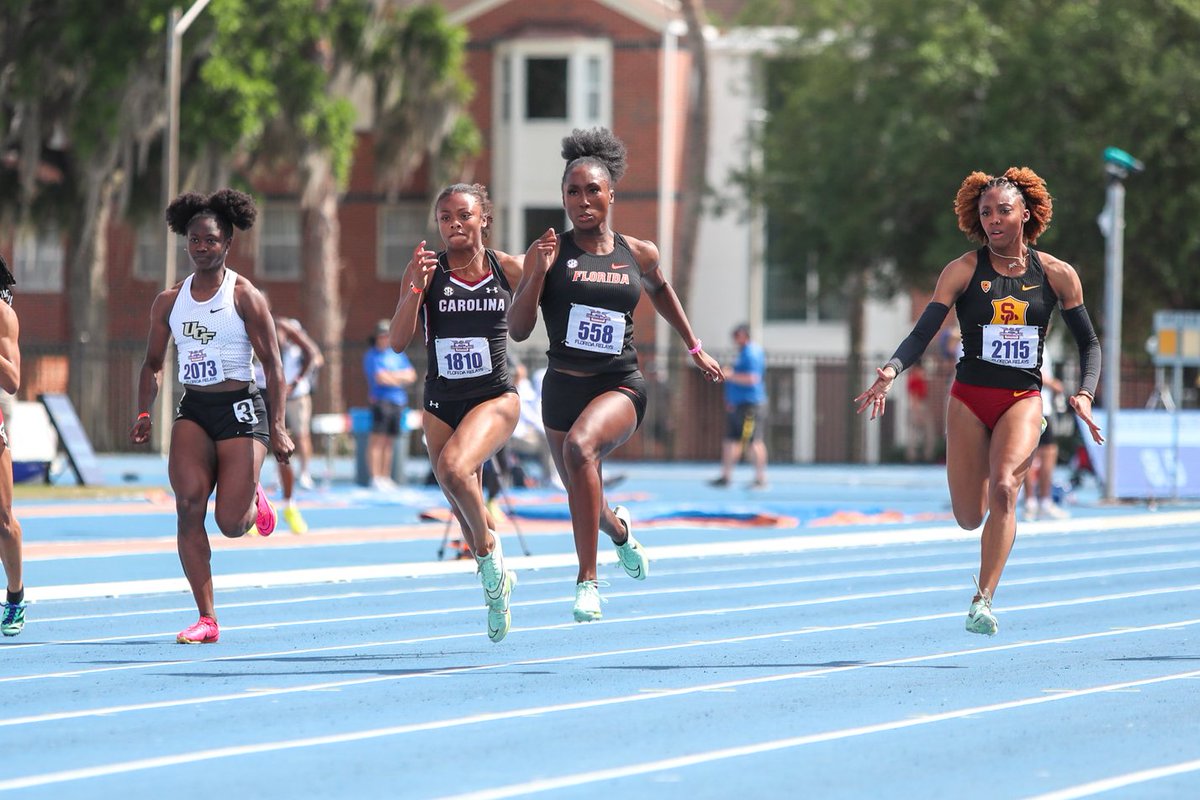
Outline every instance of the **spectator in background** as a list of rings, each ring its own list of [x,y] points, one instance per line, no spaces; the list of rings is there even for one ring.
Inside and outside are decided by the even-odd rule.
[[[749,489],[766,489],[767,450],[763,437],[764,410],[766,401],[765,386],[765,355],[761,347],[751,341],[750,327],[741,323],[731,331],[733,340],[738,349],[738,355],[733,365],[725,367],[726,426],[722,446],[721,475],[709,483],[714,486],[725,487],[730,485],[734,465],[749,448],[756,476]]]
[[[933,461],[938,436],[936,416],[929,401],[929,382],[923,358],[908,371],[907,386],[909,432],[905,456],[909,463],[916,461],[919,447],[921,461],[927,463]]]
[[[298,482],[301,488],[310,489],[314,486],[307,472],[312,449],[311,436],[311,374],[324,362],[319,349],[296,320],[275,315],[274,319],[287,391],[285,425],[297,444],[297,454],[305,447],[308,453],[302,457],[298,480],[296,470],[290,462],[277,464],[281,494],[284,502],[282,514],[292,533],[302,534],[307,532],[308,526],[294,500],[294,488]],[[255,380],[261,391],[266,391],[267,381],[261,362],[255,359]]]
[[[315,341],[309,336],[297,319],[279,316],[276,321],[283,365],[289,390],[286,412],[286,424],[296,443],[295,457],[298,462],[297,483],[302,489],[313,490],[314,484],[310,470],[313,447],[311,434],[312,396],[315,374],[324,364],[324,357]]]
[[[364,371],[367,382],[372,417],[368,445],[368,467],[373,488],[380,490],[396,489],[396,485],[391,476],[395,443],[403,428],[403,418],[408,402],[408,388],[415,383],[416,373],[408,357],[402,352],[394,352],[390,345],[390,321],[385,319],[378,322],[369,348],[364,357]]]
[[[520,401],[520,413],[516,427],[506,449],[519,458],[530,459],[536,463],[540,471],[540,479],[543,484],[550,484],[557,476],[552,464],[551,455],[542,417],[540,382],[536,386],[529,376],[528,370],[522,362],[509,355],[510,370]]]
[[[1024,482],[1025,498],[1024,516],[1026,520],[1067,518],[1070,514],[1054,502],[1052,496],[1054,470],[1057,464],[1059,449],[1055,435],[1055,427],[1052,423],[1059,414],[1066,412],[1066,400],[1063,383],[1054,374],[1053,365],[1048,347],[1044,350],[1041,368],[1042,382],[1041,398],[1042,402],[1043,428],[1033,458],[1033,462]]]

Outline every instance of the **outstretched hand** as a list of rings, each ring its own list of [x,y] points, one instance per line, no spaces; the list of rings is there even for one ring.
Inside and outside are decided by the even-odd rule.
[[[435,252],[426,249],[426,241],[422,240],[414,249],[413,255],[406,267],[405,278],[409,281],[419,290],[423,291],[427,287],[432,271],[437,268],[438,258]]]
[[[144,444],[149,441],[152,425],[152,419],[148,416],[143,416],[136,420],[129,432],[130,439],[133,444]]]
[[[1088,427],[1090,435],[1097,444],[1103,444],[1105,440],[1101,433],[1101,429],[1092,417],[1092,399],[1085,394],[1077,394],[1071,397],[1068,401],[1075,413]]]
[[[715,383],[724,382],[725,376],[719,363],[702,349],[701,349],[692,355],[693,361],[700,369],[707,379]]]
[[[877,368],[877,378],[871,386],[853,400],[857,405],[857,413],[861,414],[867,407],[871,407],[871,420],[882,417],[886,409],[886,397],[895,380],[896,375],[887,366]]]
[[[270,448],[277,462],[283,464],[289,463],[290,457],[295,449],[295,445],[289,434],[285,429],[279,428],[273,428],[270,434]]]
[[[553,264],[558,245],[558,238],[553,228],[548,228],[530,247],[529,252],[535,256],[535,264],[543,274],[549,271]]]

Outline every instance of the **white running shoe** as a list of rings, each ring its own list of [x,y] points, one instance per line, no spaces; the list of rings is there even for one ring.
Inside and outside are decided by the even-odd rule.
[[[991,608],[991,597],[985,592],[979,588],[978,580],[976,577],[975,582],[979,596],[978,599],[973,600],[969,608],[965,628],[969,632],[983,635],[994,636],[998,631],[998,622]]]
[[[579,582],[576,588],[576,600],[573,612],[574,619],[578,622],[589,622],[602,618],[601,604],[602,600],[598,588],[598,582],[594,580]]]
[[[619,545],[614,545],[621,565],[627,574],[635,580],[643,580],[648,576],[649,566],[648,558],[644,549],[632,534],[631,516],[627,508],[623,506],[615,506],[613,512],[626,528],[627,540]]]
[[[1038,512],[1040,517],[1047,519],[1062,520],[1070,517],[1070,513],[1057,504],[1051,501],[1046,501],[1041,504]]]
[[[488,636],[491,641],[499,642],[506,636],[511,626],[510,601],[511,591],[518,581],[515,572],[503,569],[503,562],[497,546],[491,553],[477,560],[478,570],[484,590],[485,602],[488,609]]]

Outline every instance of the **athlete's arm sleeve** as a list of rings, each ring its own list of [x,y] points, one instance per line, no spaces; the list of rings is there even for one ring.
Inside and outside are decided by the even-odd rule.
[[[1101,349],[1099,341],[1085,306],[1081,304],[1073,308],[1062,310],[1062,317],[1075,339],[1079,350],[1081,375],[1080,390],[1087,392],[1090,396],[1094,397],[1097,389],[1101,365]]]
[[[898,375],[913,364],[919,359],[941,327],[949,312],[949,306],[939,302],[930,302],[910,333],[901,343],[885,366],[892,367]]]

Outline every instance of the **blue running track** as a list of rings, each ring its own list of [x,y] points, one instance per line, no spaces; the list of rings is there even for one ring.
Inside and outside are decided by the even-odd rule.
[[[510,522],[502,527],[509,566],[518,570],[511,634],[500,645],[488,642],[481,588],[468,562],[436,560],[443,525],[418,522],[419,510],[439,505],[436,493],[413,488],[388,501],[343,485],[301,496],[311,533],[213,543],[221,640],[214,645],[176,646],[175,633],[196,619],[173,547],[174,521],[168,501],[20,503],[27,545],[28,624],[21,636],[0,643],[5,754],[0,793],[39,798],[631,798],[1200,798],[1200,507],[1101,505],[1085,487],[1066,520],[1023,523],[996,601],[1000,635],[986,639],[962,629],[978,561],[978,534],[959,530],[949,518],[942,468],[774,467],[768,492],[710,488],[711,466],[616,464],[628,475],[612,496],[625,495],[652,569],[646,582],[628,580],[602,540],[603,620],[583,625],[571,621],[575,560],[567,521],[520,522],[532,555],[524,557]],[[640,510],[686,500],[689,509],[772,509],[793,520],[778,528],[638,522]]]

